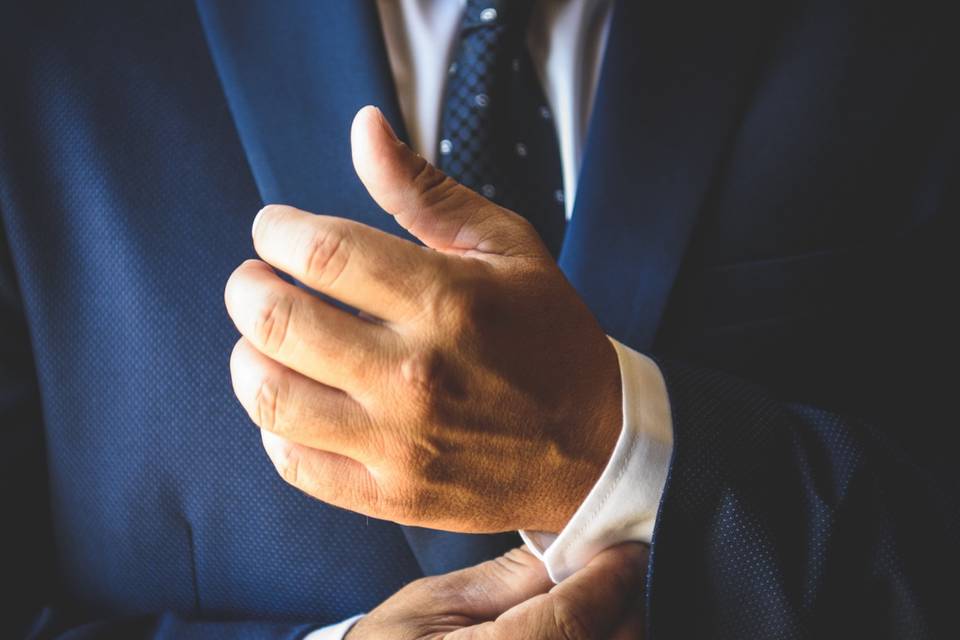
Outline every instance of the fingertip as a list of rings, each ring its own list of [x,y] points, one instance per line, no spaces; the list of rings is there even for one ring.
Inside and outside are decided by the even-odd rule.
[[[604,565],[611,573],[619,574],[625,582],[634,588],[641,587],[645,580],[649,549],[647,545],[635,542],[626,542],[607,549],[595,558],[598,564]]]
[[[360,108],[355,115],[354,120],[354,126],[360,121],[370,118],[374,118],[381,114],[381,110],[375,105],[371,104],[367,104]]]
[[[230,363],[231,381],[234,393],[241,404],[249,413],[252,407],[249,401],[256,397],[261,378],[258,371],[256,351],[246,338],[242,337],[235,345],[231,354]]]
[[[284,438],[266,429],[261,429],[261,437],[264,449],[270,459],[281,473],[288,463],[290,454],[293,444]]]
[[[375,105],[365,105],[356,112],[351,125],[351,141],[355,146],[358,136],[366,126],[367,128],[370,122],[377,117],[379,110]]]
[[[404,166],[412,152],[398,137],[379,108],[372,106],[365,106],[356,113],[351,130],[351,151],[355,171],[363,184],[374,199],[383,208],[392,213],[390,206],[393,193],[405,178]]]
[[[230,358],[230,367],[232,372],[241,364],[246,354],[246,349],[250,348],[248,341],[244,336],[241,336],[235,344],[231,351]]]
[[[247,258],[235,269],[234,273],[239,273],[250,272],[255,274],[259,272],[274,275],[275,273],[272,267],[263,260],[256,258]]]
[[[259,210],[255,216],[251,225],[251,237],[256,239],[256,233],[258,225],[264,213],[271,205],[267,204]]]
[[[239,400],[237,381],[237,373],[240,369],[243,355],[242,351],[244,347],[241,343],[245,339],[241,336],[240,340],[237,341],[231,351],[229,359],[229,369],[231,373],[231,383],[235,394]]]
[[[258,235],[258,230],[261,234],[266,226],[265,223],[270,217],[277,215],[286,210],[294,209],[286,205],[271,203],[267,203],[257,213],[251,225],[251,235],[256,245]]]
[[[359,160],[365,158],[365,153],[371,151],[378,135],[386,134],[388,138],[394,141],[398,141],[397,136],[380,109],[373,105],[366,105],[356,113],[351,126],[351,144],[355,168]]]
[[[399,142],[399,139],[390,123],[380,108],[374,105],[365,105],[359,109],[354,118],[351,128],[351,132],[356,132],[359,128],[371,126],[377,126],[392,139]]]
[[[365,160],[370,157],[371,147],[371,124],[376,117],[378,109],[370,104],[363,107],[356,113],[352,123],[350,132],[352,159],[356,173],[363,181],[365,174]]]
[[[275,275],[273,269],[263,261],[255,259],[247,259],[238,266],[230,275],[224,287],[224,303],[229,316],[239,328],[239,320],[244,317],[250,303],[250,283],[255,279],[261,278],[262,274]]]

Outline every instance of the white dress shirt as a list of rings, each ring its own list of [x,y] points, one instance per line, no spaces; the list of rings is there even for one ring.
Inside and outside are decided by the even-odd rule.
[[[606,469],[560,534],[520,531],[529,548],[543,561],[551,578],[557,583],[584,566],[600,550],[624,541],[650,542],[672,452],[672,422],[664,379],[654,361],[610,338],[620,365],[623,419],[622,429]],[[567,218],[572,214],[582,155],[611,18],[613,0],[539,0],[530,19],[527,43],[556,122],[562,164]],[[435,161],[444,82],[466,0],[378,0],[386,46],[402,112],[412,146],[429,161]],[[340,640],[356,621],[360,616],[310,633],[308,640]]]

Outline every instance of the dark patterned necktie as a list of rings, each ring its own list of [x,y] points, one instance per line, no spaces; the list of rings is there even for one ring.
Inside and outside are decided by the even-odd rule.
[[[526,45],[526,33],[533,0],[468,0],[460,29],[459,40],[447,77],[441,120],[438,165],[445,173],[493,201],[526,217],[535,227],[555,257],[559,254],[565,223],[564,196],[560,156],[553,119]]]

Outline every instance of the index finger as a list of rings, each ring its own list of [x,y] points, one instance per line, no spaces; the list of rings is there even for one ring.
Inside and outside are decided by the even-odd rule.
[[[633,624],[644,584],[647,553],[645,546],[629,542],[606,550],[596,556],[588,565],[553,588],[548,593],[534,597],[508,610],[494,621],[460,629],[446,636],[447,640],[563,640],[573,637],[594,638],[608,638],[615,633],[619,633],[623,624]]]
[[[606,549],[593,558],[586,566],[553,588],[549,595],[558,601],[558,606],[570,613],[572,618],[588,624],[606,625],[602,628],[609,633],[625,614],[638,606],[645,583],[648,554],[647,547],[638,543],[625,543]]]
[[[337,217],[312,214],[285,205],[268,205],[259,212],[253,226],[254,247],[263,260],[296,278],[308,286],[369,314],[388,321],[401,321],[418,312],[422,293],[437,281],[444,256],[408,241],[354,221]]]

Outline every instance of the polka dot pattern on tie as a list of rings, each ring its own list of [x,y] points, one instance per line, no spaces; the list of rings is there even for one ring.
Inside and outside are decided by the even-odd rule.
[[[526,29],[534,0],[467,0],[453,61],[449,65],[441,116],[438,166],[450,176],[488,198],[524,216],[533,224],[554,256],[558,256],[566,223],[560,155],[555,125],[526,46]]]

